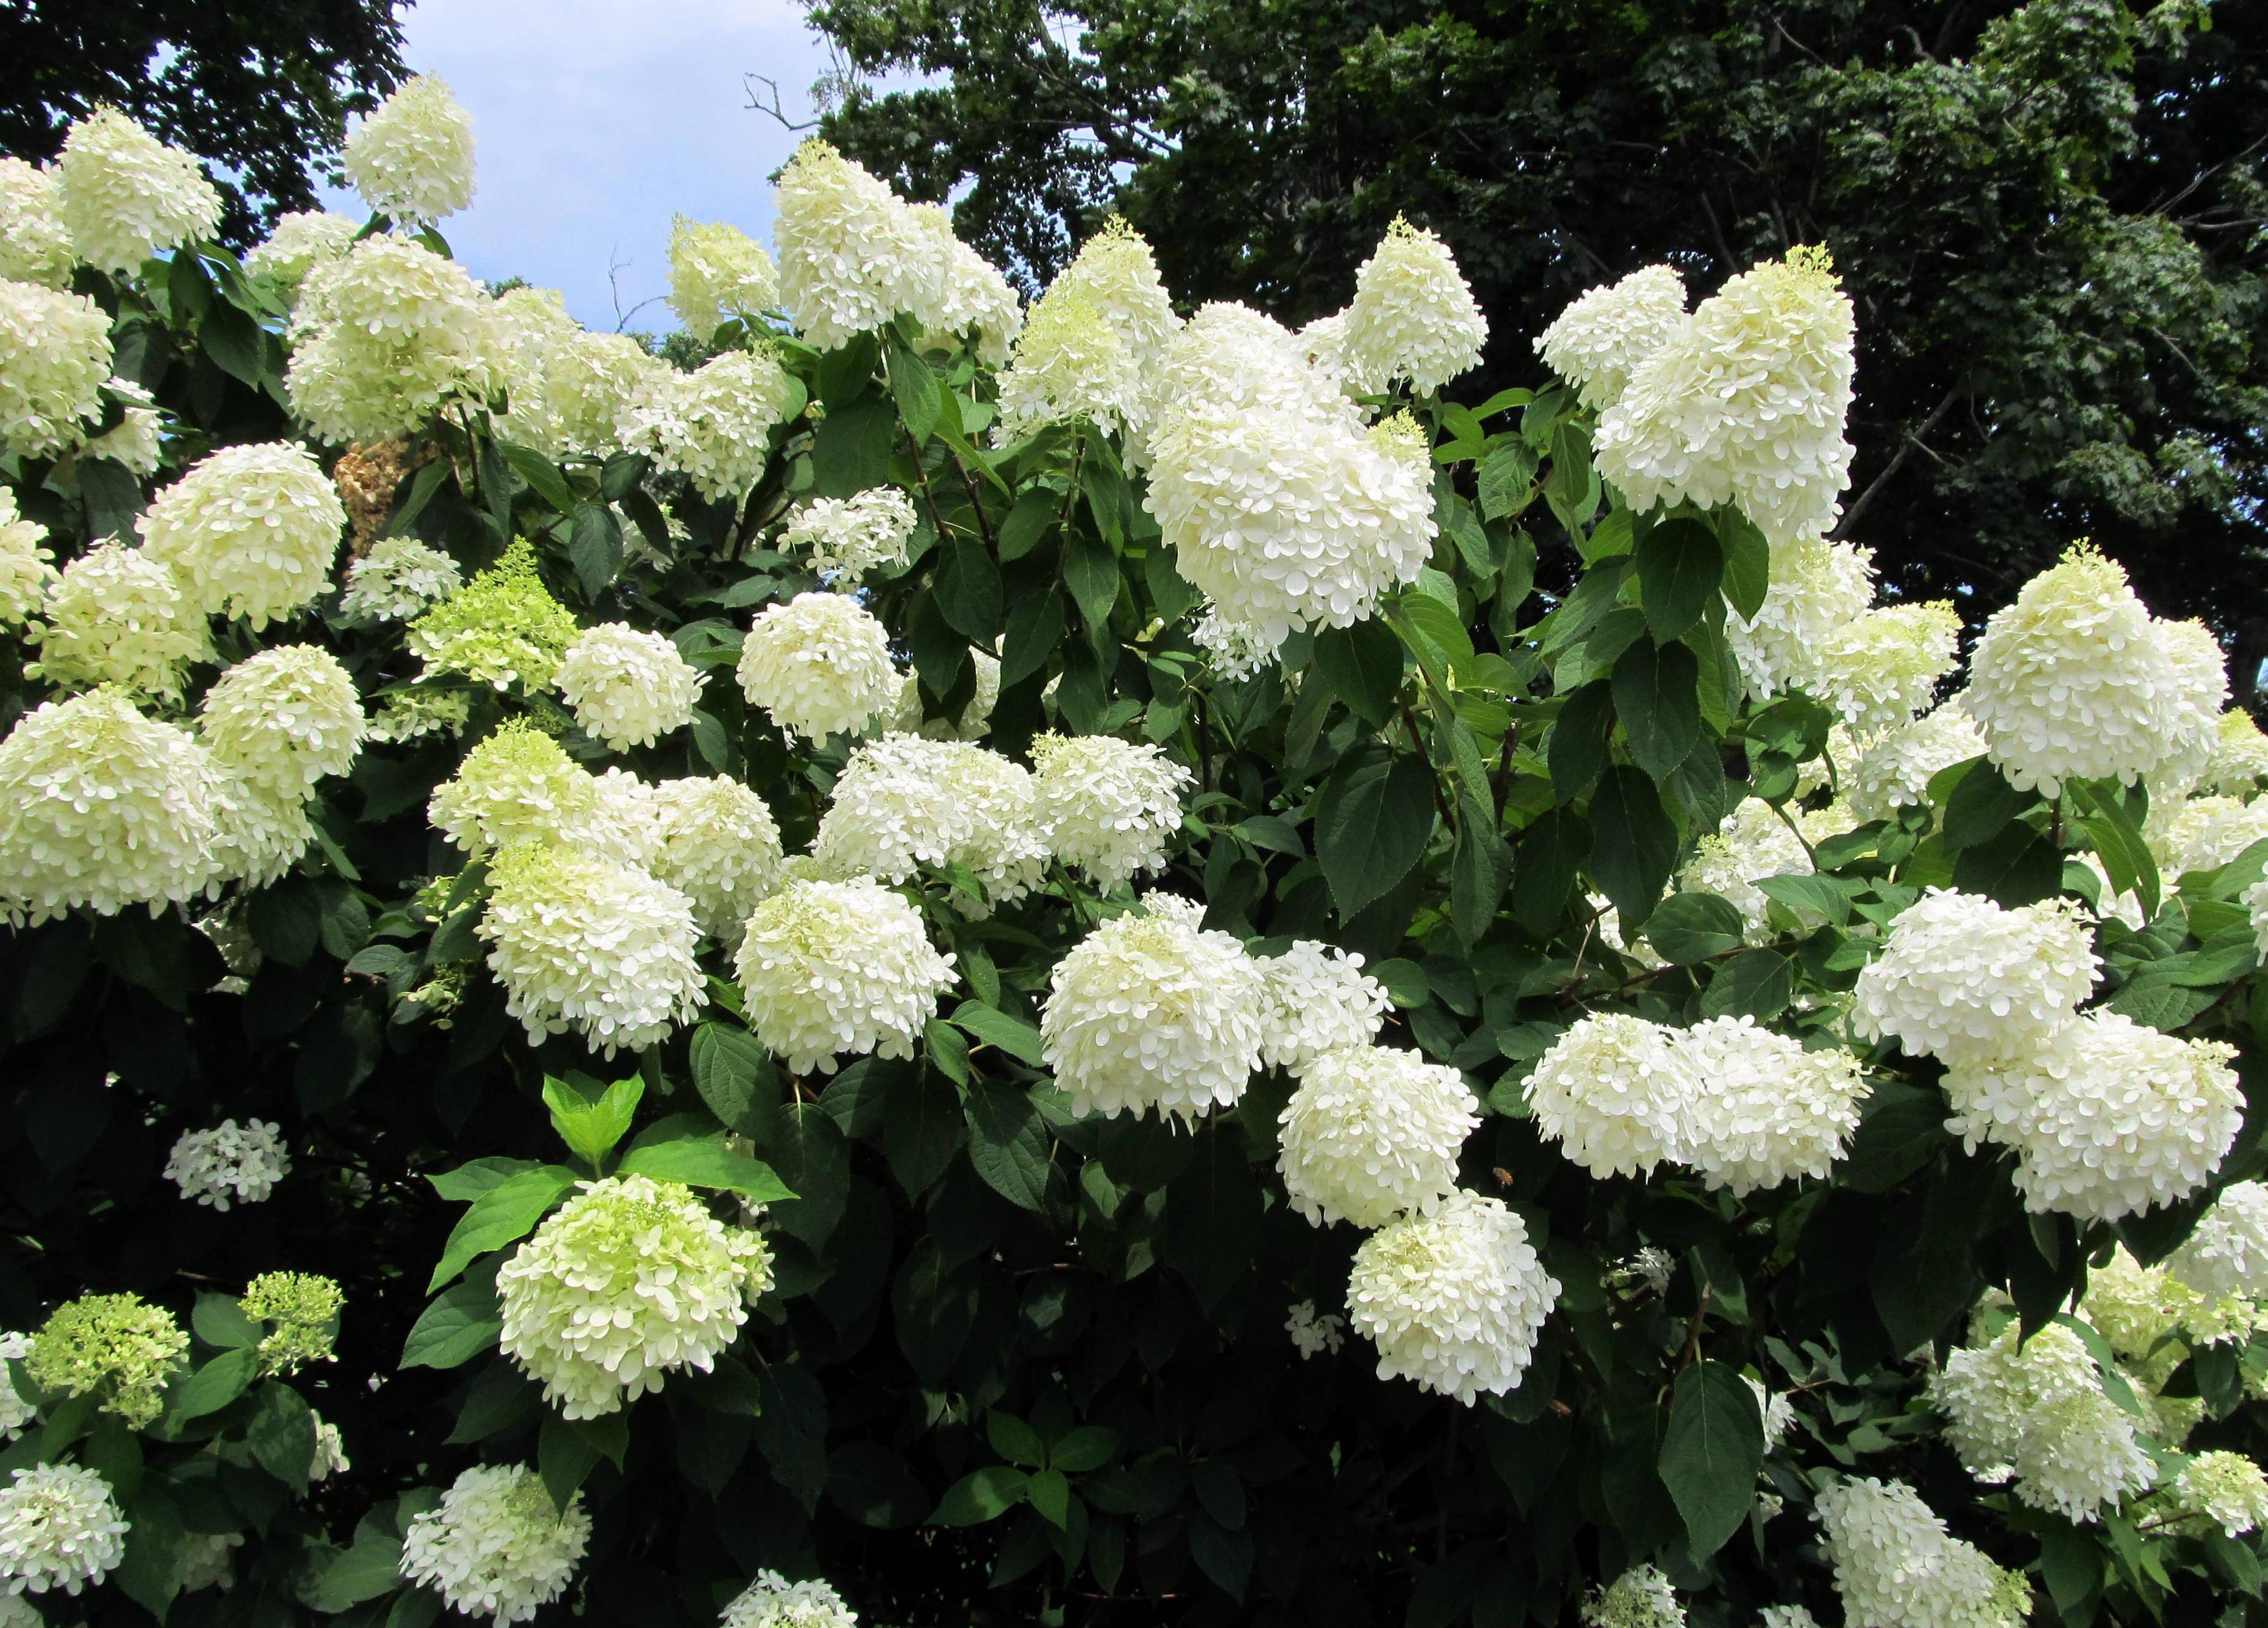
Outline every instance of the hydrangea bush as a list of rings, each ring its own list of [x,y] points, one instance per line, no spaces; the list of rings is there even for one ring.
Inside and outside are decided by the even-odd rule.
[[[814,142],[784,171],[770,247],[728,224],[676,221],[670,287],[690,365],[577,327],[549,294],[482,288],[435,230],[475,195],[472,125],[428,78],[357,127],[345,162],[373,217],[294,217],[242,262],[216,247],[202,172],[113,112],[86,120],[51,171],[0,162],[0,1081],[9,1241],[0,1268],[0,1588],[11,1622],[674,1624],[1557,1624],[1972,1628],[2257,1620],[2268,1499],[2268,1148],[2249,1094],[2268,1034],[2268,746],[2235,714],[2212,633],[2158,618],[2086,542],[2002,605],[1899,602],[1843,535],[1854,312],[1815,246],[1703,291],[1667,265],[1624,270],[1538,335],[1493,335],[1440,237],[1397,219],[1332,316],[1178,303],[1139,237],[1114,222],[1034,304],[885,180]],[[1513,386],[1460,394],[1488,346]]]

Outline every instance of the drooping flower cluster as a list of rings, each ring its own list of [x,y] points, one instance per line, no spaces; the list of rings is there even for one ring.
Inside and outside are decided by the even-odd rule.
[[[1196,909],[1152,895],[1149,913],[1119,915],[1099,926],[1057,964],[1042,1014],[1044,1059],[1079,1116],[1175,1116],[1188,1122],[1236,1102],[1260,1062],[1262,976],[1236,939],[1200,927]]]
[[[2026,1505],[2058,1513],[2077,1524],[2097,1520],[2101,1511],[2148,1488],[2157,1479],[2155,1463],[2137,1439],[2135,1418],[2098,1389],[2043,1404],[2020,1439],[2014,1462],[2017,1497]]]
[[[1989,1485],[2012,1480],[2023,1435],[2037,1423],[2036,1409],[2101,1389],[2096,1364],[2081,1336],[2067,1326],[2052,1322],[2023,1337],[2021,1324],[2014,1320],[1987,1343],[1954,1349],[1929,1385],[1929,1399],[1946,1417],[1945,1436],[1971,1475]]]
[[[522,1465],[475,1465],[460,1474],[436,1506],[415,1515],[406,1530],[400,1563],[401,1575],[439,1594],[450,1607],[468,1616],[486,1616],[496,1628],[526,1620],[563,1593],[587,1547],[592,1525],[578,1491],[559,1509],[539,1473]]]
[[[45,702],[17,723],[0,748],[0,905],[12,920],[45,921],[82,904],[107,916],[132,906],[187,901],[203,890],[213,872],[220,776],[210,755],[186,731],[143,715],[124,691],[106,687],[60,702]]]
[[[499,1348],[544,1386],[545,1398],[570,1419],[600,1418],[662,1386],[667,1372],[690,1368],[708,1373],[746,1322],[748,1307],[770,1283],[770,1253],[754,1231],[725,1225],[683,1184],[628,1175],[585,1183],[505,1263],[497,1275],[504,1320]]]
[[[244,619],[256,630],[310,604],[323,592],[348,520],[336,490],[311,453],[290,443],[267,443],[224,448],[205,457],[154,498],[140,523],[145,556],[173,568],[202,613]]]
[[[1300,1070],[1300,1084],[1282,1112],[1278,1167],[1292,1206],[1315,1226],[1343,1220],[1359,1227],[1378,1227],[1405,1213],[1425,1213],[1454,1189],[1459,1153],[1468,1135],[1479,1125],[1478,1101],[1457,1069],[1425,1062],[1413,1051],[1365,1044],[1329,1050],[1307,1058]]]
[[[508,548],[493,566],[476,574],[461,590],[430,607],[409,625],[406,643],[432,676],[453,673],[501,691],[515,685],[532,692],[550,687],[561,659],[581,633],[571,614],[553,597],[541,580],[532,546],[523,540]]]
[[[574,1031],[602,1056],[656,1044],[706,1003],[705,979],[694,956],[697,932],[686,896],[630,865],[541,843],[525,843],[503,850],[491,865],[492,894],[476,931],[491,947],[487,962],[506,991],[508,1012],[521,1020],[533,1044],[550,1035]]]
[[[257,1345],[261,1373],[290,1375],[309,1363],[332,1360],[338,1321],[345,1304],[344,1292],[335,1279],[314,1274],[273,1271],[252,1278],[239,1304],[245,1315],[252,1320],[271,1325]]]
[[[1297,628],[1347,626],[1373,614],[1381,593],[1415,578],[1429,556],[1436,528],[1431,493],[1431,462],[1425,435],[1403,416],[1368,427],[1333,384],[1309,365],[1297,340],[1269,320],[1239,306],[1207,306],[1167,347],[1152,381],[1159,408],[1146,431],[1153,465],[1144,502],[1174,550],[1177,569],[1230,617],[1272,649]]]
[[[1904,726],[1932,704],[1937,683],[1955,666],[1959,617],[1949,601],[1878,606],[1837,629],[1822,649],[1822,698],[1829,700],[1843,716],[1853,734],[1862,738]]]
[[[189,1350],[188,1337],[168,1312],[131,1293],[86,1295],[58,1307],[34,1337],[24,1366],[30,1379],[42,1389],[74,1396],[99,1395],[102,1411],[118,1416],[129,1428],[141,1429],[157,1418],[163,1407],[162,1392]]]
[[[805,552],[810,568],[828,581],[854,582],[876,568],[902,564],[917,520],[911,500],[897,488],[873,488],[844,499],[814,497],[798,510],[783,531],[781,549]]]
[[[762,1571],[725,1609],[720,1617],[720,1628],[856,1628],[858,1618],[830,1585],[822,1580],[792,1582],[775,1572]]]
[[[1297,1072],[1320,1055],[1346,1048],[1368,1046],[1378,1035],[1390,1002],[1384,985],[1363,971],[1363,957],[1314,941],[1300,939],[1281,954],[1256,961],[1261,977],[1262,1056],[1264,1064]]]
[[[2194,779],[2210,761],[2228,686],[2217,648],[2198,626],[2155,620],[2130,588],[2124,570],[2083,544],[2070,550],[2059,564],[2027,582],[2014,603],[1992,616],[1971,659],[1965,704],[1987,743],[1989,755],[2013,785],[2053,797],[2066,779]]]
[[[847,594],[813,592],[770,606],[756,616],[744,643],[736,674],[750,704],[763,708],[782,729],[818,742],[831,733],[860,734],[897,702],[901,679],[891,655],[887,630],[869,611]]]
[[[1487,322],[1448,248],[1439,236],[1397,217],[1373,254],[1358,271],[1355,295],[1344,313],[1338,352],[1345,382],[1356,391],[1373,394],[1396,380],[1406,380],[1418,395],[1434,394],[1446,382],[1477,365],[1487,334]]]
[[[1181,799],[1194,784],[1194,777],[1154,746],[1130,744],[1109,736],[1045,734],[1033,740],[1034,788],[1050,847],[1057,858],[1107,892],[1131,880],[1138,873],[1163,865],[1167,839],[1182,823]]]
[[[1637,365],[1623,394],[1602,413],[1594,439],[1598,471],[1641,511],[1688,500],[1704,508],[1734,502],[1775,543],[1820,534],[1835,521],[1853,451],[1844,432],[1852,395],[1855,333],[1852,312],[1822,248],[1800,247],[1781,262],[1763,263],[1733,277]]]
[[[1399,1219],[1368,1235],[1356,1251],[1350,1276],[1347,1304],[1355,1328],[1378,1346],[1380,1378],[1406,1377],[1424,1389],[1471,1405],[1482,1394],[1499,1395],[1517,1385],[1529,1365],[1543,1323],[1559,1297],[1560,1285],[1543,1268],[1521,1219],[1499,1200],[1455,1190],[1428,1214]]]
[[[70,126],[54,168],[59,210],[78,261],[108,272],[129,272],[156,253],[212,238],[219,227],[223,202],[192,154],[165,144],[114,107],[104,107]]]
[[[383,101],[347,136],[342,164],[350,182],[373,210],[401,222],[431,224],[468,207],[476,188],[474,136],[470,119],[438,75],[414,77]]]
[[[28,1424],[37,1418],[37,1406],[17,1389],[9,1365],[26,1358],[31,1348],[31,1337],[19,1332],[0,1331],[0,1443],[13,1441]]]
[[[767,805],[755,792],[728,777],[667,780],[654,788],[652,797],[659,843],[651,865],[655,875],[690,900],[696,924],[704,934],[724,940],[736,938],[754,908],[778,879],[784,858],[778,829]]]
[[[108,319],[91,298],[23,283],[0,283],[0,441],[20,456],[48,456],[75,447],[102,413],[101,393],[113,362]]]
[[[2232,1451],[2211,1451],[2198,1455],[2182,1468],[2170,1490],[2175,1506],[2187,1517],[2205,1519],[2220,1526],[2226,1536],[2233,1538],[2268,1524],[2268,1477],[2252,1460]]]
[[[0,1580],[8,1597],[57,1590],[76,1596],[86,1587],[99,1584],[123,1560],[129,1524],[113,1495],[108,1480],[95,1470],[72,1465],[43,1463],[13,1470],[7,1488],[0,1490]]]
[[[2000,1568],[1973,1544],[1954,1537],[1909,1484],[1899,1481],[1852,1477],[1822,1489],[1816,1504],[1848,1628],[2017,1628],[2030,1612],[2031,1589],[2022,1573]]]
[[[924,233],[940,258],[942,272],[935,282],[915,290],[907,313],[932,336],[968,337],[980,363],[997,370],[1007,361],[1024,319],[1020,297],[998,269],[954,235],[950,215],[941,205],[922,203],[909,208],[917,227]]]
[[[2072,900],[2049,901],[2010,910],[1976,895],[1934,888],[1896,917],[1883,952],[1860,972],[1854,993],[1853,1027],[1867,1038],[1896,1037],[1910,1055],[1955,1059],[2002,1055],[2048,1035],[2070,1016],[2093,987],[2099,964],[2083,913]]]
[[[1638,367],[1675,333],[1686,315],[1686,293],[1681,276],[1672,267],[1659,263],[1630,274],[1614,284],[1594,288],[1572,302],[1534,342],[1534,348],[1553,371],[1576,387],[1585,406],[1602,412],[1621,397]]]
[[[750,1026],[765,1046],[796,1072],[834,1072],[838,1055],[909,1057],[940,995],[956,981],[952,956],[939,954],[929,941],[920,913],[902,897],[869,877],[836,881],[792,877],[751,912],[735,961]]]
[[[1091,423],[1107,433],[1135,428],[1140,424],[1142,379],[1138,358],[1081,284],[1061,278],[1039,300],[1016,338],[1008,365],[998,376],[999,436],[1005,444],[1023,439],[1050,424]]]
[[[728,224],[696,222],[680,215],[673,220],[668,248],[670,272],[669,307],[688,332],[705,339],[727,320],[755,320],[780,302],[778,277],[763,247]]]
[[[174,1144],[162,1175],[177,1185],[182,1197],[225,1212],[235,1204],[263,1203],[291,1170],[291,1161],[278,1123],[253,1118],[240,1123],[232,1117],[210,1129],[184,1131]]]
[[[2200,1218],[2186,1241],[2168,1258],[2167,1266],[2180,1281],[2209,1300],[2238,1295],[2268,1300],[2268,1185],[2249,1180],[2223,1188],[2211,1208]]]
[[[2192,872],[2213,870],[2235,859],[2255,843],[2268,839],[2268,799],[2247,803],[2226,796],[2201,796],[2154,807],[2143,832],[2163,877],[2174,881]]]
[[[739,500],[760,477],[770,457],[770,434],[787,416],[793,396],[792,382],[774,355],[734,350],[718,356],[689,373],[661,369],[650,372],[622,410],[616,431],[624,448],[650,453],[659,471],[684,473],[703,497],[712,502]]]
[[[704,679],[666,636],[607,622],[585,631],[563,655],[553,681],[585,731],[615,752],[646,745],[689,724]]]
[[[1766,700],[1788,689],[1803,689],[1824,696],[1829,689],[1827,653],[1845,630],[1867,615],[1875,590],[1872,550],[1816,535],[1803,535],[1771,545],[1770,586],[1752,619],[1728,610],[1726,632],[1749,693]]]
[[[61,209],[60,192],[54,174],[18,158],[0,156],[0,279],[59,290],[68,287],[77,260]]]

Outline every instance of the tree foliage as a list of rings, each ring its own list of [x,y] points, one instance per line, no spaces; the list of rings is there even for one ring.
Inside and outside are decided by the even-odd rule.
[[[2077,535],[2093,535],[2168,614],[2205,616],[2231,645],[2240,696],[2268,654],[2268,604],[2257,598],[2268,274],[2268,26],[2244,4],[1875,0],[1476,5],[1154,4],[1140,0],[917,6],[820,0],[811,16],[862,70],[930,75],[921,89],[852,94],[823,122],[830,138],[926,198],[953,198],[966,236],[1043,281],[1111,208],[1157,241],[1168,284],[1191,299],[1250,298],[1296,322],[1336,309],[1356,267],[1398,211],[1447,237],[1498,334],[1487,383],[1527,377],[1526,341],[1584,287],[1667,260],[1704,292],[1755,260],[1819,240],[1833,249],[1860,313],[1857,469],[1844,532],[1878,549],[1887,573],[1918,598],[1959,593],[1997,604]]]

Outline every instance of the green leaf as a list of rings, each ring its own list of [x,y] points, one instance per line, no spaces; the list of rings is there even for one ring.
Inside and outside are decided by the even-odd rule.
[[[974,1001],[964,1001],[952,1015],[952,1022],[980,1041],[1036,1067],[1043,1064],[1042,1041],[1039,1028],[996,1008]]]
[[[823,1248],[842,1218],[850,1193],[850,1147],[837,1122],[818,1104],[797,1102],[784,1107],[759,1145],[779,1176],[798,1196],[780,1203],[770,1212],[774,1224],[814,1250]]]
[[[1519,843],[1513,872],[1512,906],[1513,917],[1526,932],[1541,937],[1558,922],[1577,880],[1580,868],[1591,858],[1592,841],[1589,822],[1570,807],[1547,809],[1527,826]]]
[[[2132,891],[2139,896],[2145,921],[2155,918],[2161,900],[2161,882],[2156,862],[2140,830],[2112,786],[2101,783],[2074,783],[2068,787],[2073,803],[2082,812],[2079,822],[2102,863],[2114,896]]]
[[[578,500],[556,464],[546,455],[531,448],[500,440],[497,445],[507,464],[562,517],[577,513]]]
[[[1057,522],[1061,499],[1043,487],[1030,487],[1018,496],[1013,505],[998,527],[996,540],[998,561],[1004,564],[1012,563],[1035,549]]]
[[[1594,881],[1616,908],[1624,933],[1638,931],[1652,916],[1673,869],[1677,851],[1677,835],[1651,779],[1638,769],[1618,764],[1607,774],[1590,804],[1591,864]]]
[[[910,1197],[926,1191],[944,1173],[967,1139],[965,1116],[953,1091],[932,1083],[920,1071],[908,1070],[894,1077],[887,1089],[883,1125],[883,1153],[903,1190]]]
[[[1419,590],[1403,594],[1393,606],[1394,618],[1415,636],[1412,649],[1445,659],[1451,667],[1470,663],[1475,653],[1471,639],[1461,621],[1455,606]]]
[[[1748,1383],[1736,1370],[1723,1363],[1704,1359],[1686,1368],[1677,1378],[1660,1458],[1660,1475],[1685,1523],[1694,1558],[1705,1559],[1722,1546],[1743,1524],[1751,1507],[1765,1449],[1761,1411]]]
[[[269,1381],[255,1394],[253,1415],[246,1427],[246,1439],[260,1465],[298,1492],[305,1492],[316,1451],[317,1436],[312,1408],[298,1391],[279,1381]]]
[[[1316,804],[1316,854],[1342,918],[1350,918],[1392,888],[1418,863],[1432,834],[1435,815],[1432,772],[1424,760],[1372,751],[1351,758],[1329,777]]]
[[[1023,1209],[1043,1211],[1050,1162],[1047,1134],[1036,1108],[1026,1093],[996,1081],[973,1081],[966,1102],[971,1160],[979,1176],[988,1186]]]
[[[1255,1261],[1264,1207],[1261,1189],[1238,1138],[1219,1133],[1197,1137],[1197,1146],[1188,1166],[1174,1177],[1167,1190],[1167,1258],[1188,1279],[1200,1305],[1209,1310],[1220,1303]]]
[[[1982,844],[2001,833],[2022,807],[2024,799],[2008,784],[1997,767],[1984,758],[1977,758],[1966,764],[1947,802],[1942,835],[1947,850],[1955,852]]]
[[[1109,1462],[1117,1452],[1119,1440],[1117,1433],[1100,1425],[1080,1425],[1064,1435],[1049,1449],[1048,1461],[1050,1466],[1071,1475],[1094,1471]]]
[[[755,1203],[771,1204],[794,1199],[797,1196],[767,1164],[730,1147],[720,1137],[686,1137],[633,1146],[617,1166],[620,1173],[681,1182],[691,1187],[734,1192]]]
[[[1457,836],[1451,866],[1451,919],[1454,931],[1468,947],[1477,944],[1492,924],[1511,875],[1511,855],[1492,815],[1470,797],[1459,799]]]
[[[586,602],[594,602],[621,571],[623,556],[622,529],[611,509],[604,504],[584,502],[574,508],[569,554]]]
[[[1716,972],[1700,998],[1700,1010],[1704,1017],[1750,1015],[1763,1023],[1784,1011],[1794,996],[1794,963],[1791,957],[1776,950],[1756,949],[1733,957]]]
[[[455,1285],[434,1300],[421,1315],[407,1337],[400,1367],[426,1366],[441,1369],[455,1367],[494,1346],[501,1332],[502,1320],[496,1290],[492,1279],[473,1279]]]
[[[1358,717],[1374,726],[1382,726],[1393,713],[1395,698],[1402,685],[1405,662],[1403,644],[1382,621],[1373,616],[1344,628],[1326,628],[1314,636],[1314,661],[1332,690]]]
[[[992,1465],[974,1471],[949,1488],[929,1519],[929,1524],[955,1527],[976,1526],[994,1520],[1022,1502],[1030,1479],[1025,1471],[1005,1465]]]
[[[236,1297],[207,1292],[198,1293],[191,1323],[197,1337],[210,1344],[225,1348],[256,1345],[262,1337],[262,1326],[243,1312],[240,1301]]]
[[[440,1197],[452,1203],[469,1203],[519,1173],[537,1168],[535,1161],[490,1156],[471,1160],[453,1170],[429,1176],[428,1181]]]
[[[1690,965],[1740,947],[1745,938],[1745,924],[1737,908],[1716,894],[1702,891],[1684,891],[1671,895],[1660,903],[1646,927],[1646,936],[1665,960],[1675,965]]]
[[[1060,1529],[1069,1524],[1070,1484],[1061,1472],[1049,1468],[1031,1476],[1027,1490],[1027,1497],[1035,1510],[1051,1524]]]
[[[644,1089],[644,1081],[636,1075],[611,1083],[596,1102],[585,1099],[571,1085],[548,1076],[543,1086],[543,1098],[550,1111],[553,1125],[571,1151],[597,1170],[630,1128]]]
[[[937,427],[942,413],[939,379],[924,360],[893,333],[886,340],[887,367],[890,388],[900,418],[917,448],[926,444]]]
[[[573,1170],[552,1164],[521,1172],[479,1196],[453,1230],[429,1282],[427,1293],[433,1293],[459,1275],[475,1258],[526,1236],[578,1179]]]
[[[229,303],[214,304],[199,327],[199,345],[221,370],[258,392],[261,388],[268,358],[268,335],[250,316]]]
[[[1860,1121],[1841,1172],[1843,1181],[1855,1191],[1872,1194],[1887,1192],[1926,1165],[1952,1139],[1945,1126],[1948,1105],[1939,1091],[1889,1077],[1876,1079],[1862,1104]]]
[[[947,625],[977,645],[990,648],[1001,630],[1003,592],[1001,576],[988,549],[976,540],[961,538],[941,543],[932,588],[938,608]]]
[[[995,1408],[986,1415],[987,1436],[997,1454],[1010,1462],[1028,1469],[1039,1469],[1048,1462],[1047,1450],[1039,1435],[1027,1423],[1004,1411]]]
[[[1655,781],[1668,778],[1704,738],[1698,696],[1698,663],[1692,652],[1682,644],[1657,645],[1652,638],[1642,638],[1631,645],[1616,662],[1612,675],[1613,703],[1636,761]]]
[[[1657,643],[1667,646],[1692,627],[1719,593],[1727,563],[1717,537],[1705,526],[1692,519],[1678,519],[1660,522],[1637,541],[1633,553],[1639,580],[1641,602],[1651,634]]]
[[[1532,500],[1534,477],[1539,462],[1532,450],[1515,439],[1500,443],[1481,463],[1476,478],[1478,498],[1483,515],[1491,520],[1518,514]]]
[[[1020,596],[1009,608],[1001,654],[1000,684],[1004,689],[1013,687],[1027,676],[1043,671],[1062,640],[1065,624],[1062,596],[1051,589],[1044,593]]]
[[[781,1091],[773,1061],[755,1036],[735,1024],[713,1021],[702,1024],[695,1031],[689,1045],[690,1069],[696,1091],[722,1125],[740,1134],[750,1135],[779,1107]]]
[[[170,1388],[166,1396],[168,1425],[177,1426],[228,1406],[248,1389],[258,1371],[257,1349],[240,1347],[221,1352],[201,1366],[187,1380]]]
[[[1771,557],[1770,546],[1759,529],[1742,514],[1729,506],[1718,511],[1715,516],[1723,560],[1723,589],[1729,605],[1744,619],[1752,619],[1763,605],[1769,586]]]
[[[1954,859],[1953,880],[1956,888],[1989,896],[2004,908],[2014,909],[2054,896],[2061,889],[2063,861],[2060,851],[2046,835],[2021,821],[2012,821],[1989,840],[1959,852]]]
[[[1074,531],[1064,553],[1063,570],[1064,581],[1088,629],[1107,628],[1110,614],[1123,583],[1118,558],[1107,544],[1080,530]]]
[[[1595,785],[1610,762],[1609,748],[1614,723],[1615,703],[1610,681],[1598,678],[1566,695],[1550,728],[1547,748],[1547,761],[1555,796],[1562,805],[1573,802]]]

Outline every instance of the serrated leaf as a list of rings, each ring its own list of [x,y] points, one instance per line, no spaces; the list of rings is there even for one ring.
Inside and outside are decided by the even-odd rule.
[[[400,1367],[425,1366],[444,1369],[457,1366],[494,1346],[503,1329],[500,1309],[493,1280],[477,1279],[459,1283],[435,1299],[422,1314],[407,1337]]]
[[[1692,652],[1682,644],[1659,645],[1649,637],[1635,641],[1615,662],[1611,682],[1615,710],[1637,763],[1656,780],[1668,778],[1704,738],[1698,696],[1698,664]]]
[[[1675,965],[1690,965],[1739,947],[1744,940],[1745,924],[1738,910],[1721,896],[1705,891],[1682,891],[1663,901],[1646,926],[1646,936],[1665,960]]]
[[[1316,807],[1316,854],[1342,918],[1350,918],[1393,888],[1418,863],[1432,834],[1435,814],[1432,774],[1424,760],[1373,752],[1344,762],[1326,783]]]
[[[1382,621],[1373,616],[1343,629],[1327,628],[1315,634],[1313,659],[1331,689],[1357,716],[1373,726],[1382,726],[1391,715],[1404,673],[1405,659],[1403,643]]]
[[[1703,1560],[1719,1548],[1746,1522],[1765,1451],[1761,1412],[1753,1392],[1739,1373],[1724,1363],[1705,1359],[1687,1367],[1677,1378],[1660,1458],[1660,1475],[1684,1521],[1694,1558]]]
[[[1027,1093],[997,1082],[978,1080],[971,1083],[966,1102],[971,1162],[985,1184],[1021,1208],[1037,1212],[1044,1209],[1049,1165],[1048,1138],[1040,1115]]]
[[[1726,563],[1718,538],[1705,526],[1686,518],[1660,522],[1637,541],[1632,552],[1639,578],[1641,602],[1649,630],[1656,643],[1667,645],[1691,628],[1719,593]]]
[[[433,1293],[459,1275],[475,1258],[527,1235],[541,1219],[578,1179],[574,1172],[561,1166],[543,1166],[519,1173],[480,1195],[454,1227],[429,1282],[427,1293]]]
[[[675,1182],[706,1190],[735,1192],[753,1203],[770,1204],[792,1200],[798,1197],[769,1165],[729,1147],[720,1137],[681,1138],[635,1146],[626,1153],[617,1167],[619,1173]]]

